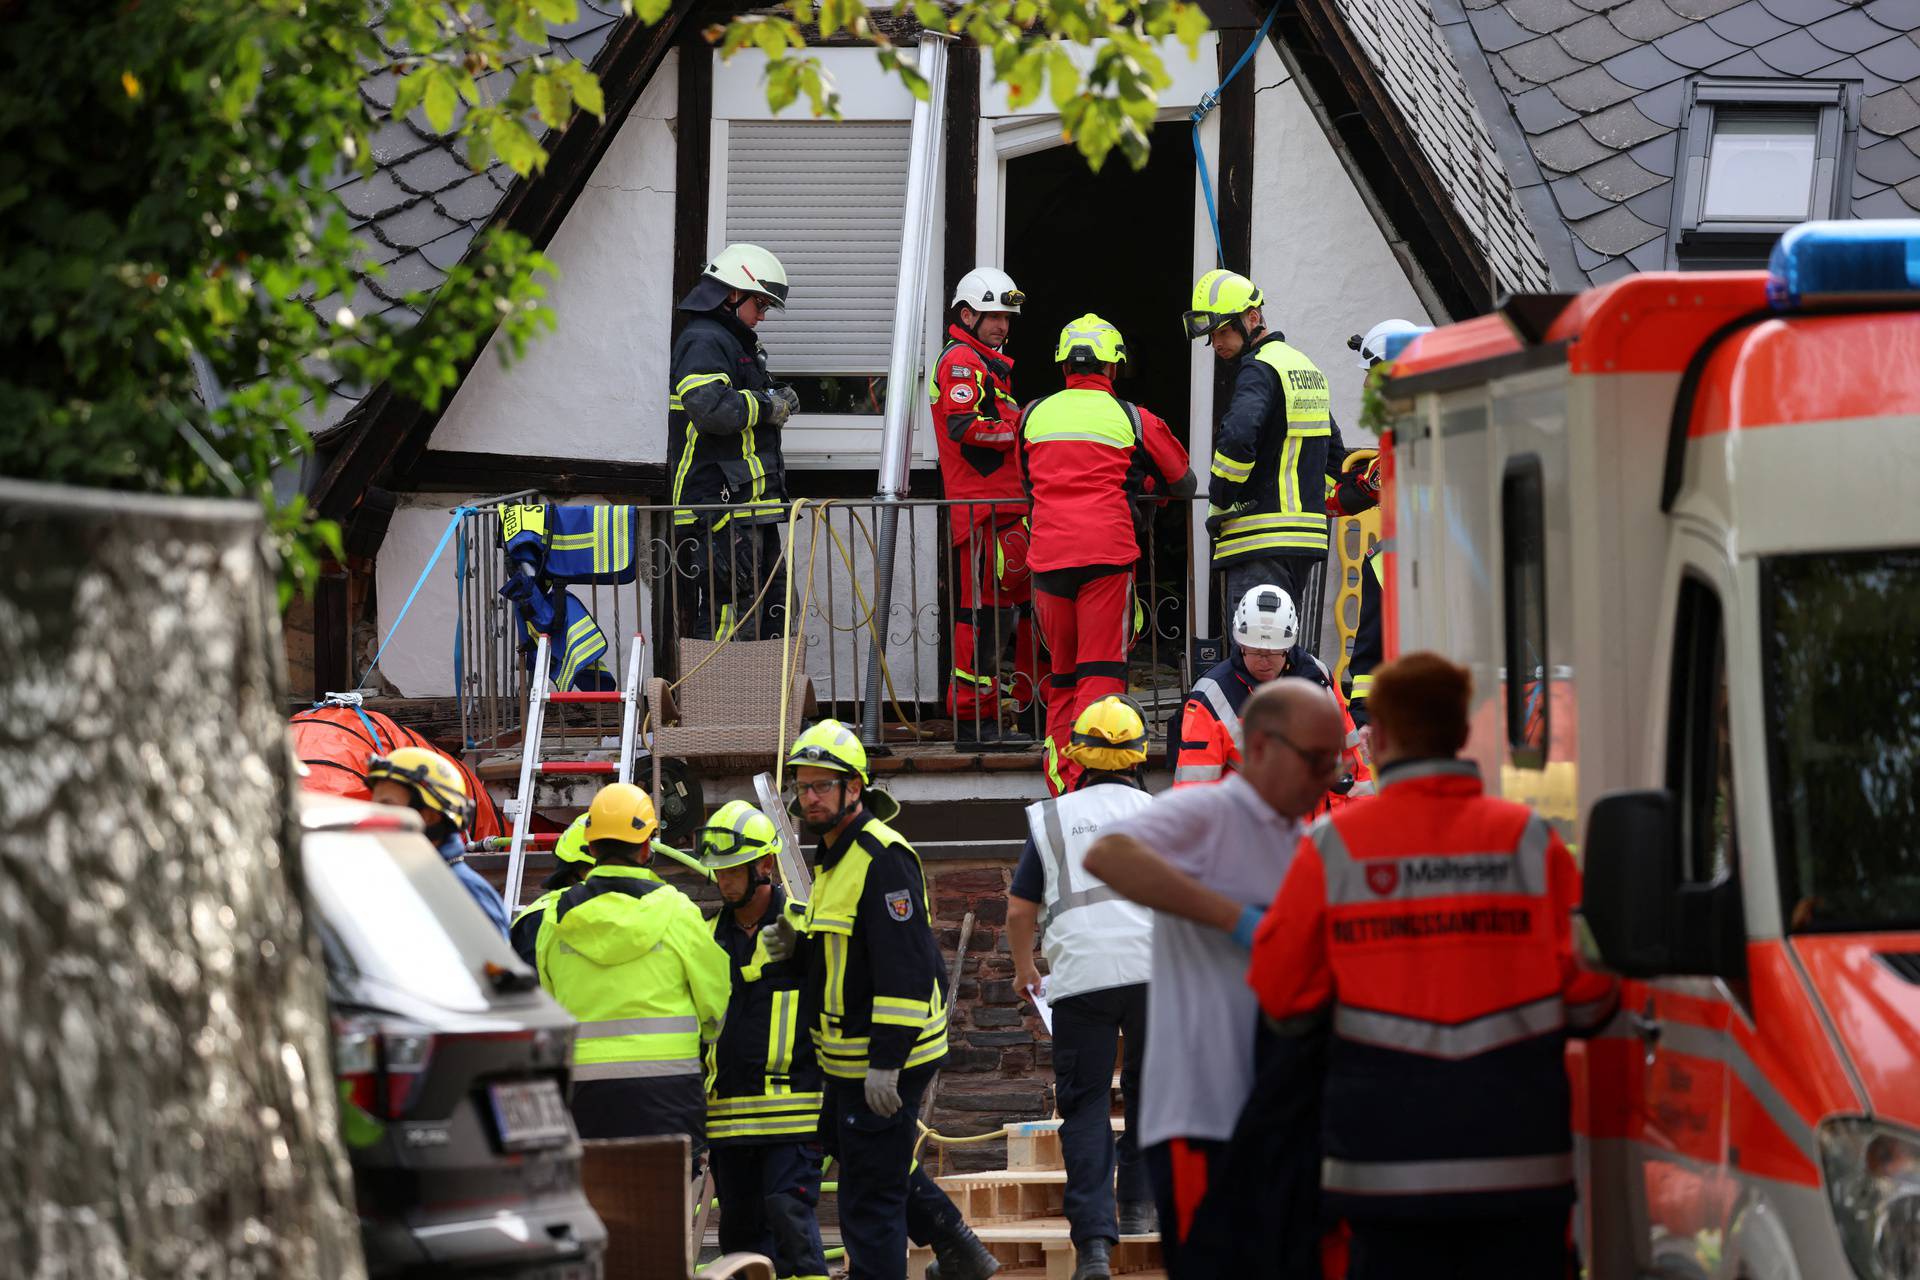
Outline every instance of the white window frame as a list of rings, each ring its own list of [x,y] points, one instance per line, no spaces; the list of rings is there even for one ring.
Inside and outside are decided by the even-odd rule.
[[[776,114],[768,106],[764,93],[765,54],[745,49],[726,62],[715,51],[708,191],[708,257],[717,253],[725,243],[729,124],[733,121],[804,121],[812,119],[805,97]],[[863,469],[878,467],[884,419],[881,415],[796,414],[785,427],[783,450],[787,467],[794,470]],[[915,100],[898,78],[881,69],[874,48],[862,47],[812,47],[807,54],[818,59],[839,93],[841,118],[850,121],[910,121]],[[944,217],[936,219],[924,269],[935,286],[929,289],[922,356],[913,387],[922,388],[943,334],[940,264],[944,261]],[[929,406],[923,393],[913,396],[913,466],[938,464]],[[935,184],[935,209],[944,209],[944,157]],[[794,279],[792,288],[803,291],[807,282]]]

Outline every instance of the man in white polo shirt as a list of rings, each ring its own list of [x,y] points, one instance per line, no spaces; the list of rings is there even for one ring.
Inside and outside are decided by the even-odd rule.
[[[1278,680],[1257,688],[1242,710],[1243,767],[1215,787],[1177,789],[1101,836],[1086,855],[1085,867],[1115,891],[1156,911],[1140,1135],[1157,1201],[1169,1280],[1239,1274],[1241,1242],[1258,1216],[1255,1180],[1226,1177],[1228,1144],[1253,1089],[1259,1005],[1245,979],[1252,935],[1284,878],[1300,836],[1300,818],[1312,812],[1341,763],[1346,734],[1338,705],[1324,688],[1300,680]]]

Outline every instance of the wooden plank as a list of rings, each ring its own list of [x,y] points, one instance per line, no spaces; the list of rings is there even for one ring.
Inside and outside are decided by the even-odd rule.
[[[679,51],[676,144],[676,190],[673,265],[673,296],[666,304],[673,307],[694,285],[706,264],[709,212],[708,172],[711,150],[713,51],[697,33],[682,42]],[[681,312],[674,311],[672,330],[677,337],[682,323]]]
[[[408,491],[495,495],[532,488],[551,498],[586,494],[626,499],[664,498],[668,491],[668,472],[665,462],[622,462],[590,459],[436,450],[426,450],[400,481]]]
[[[944,141],[946,226],[942,304],[951,298],[960,278],[978,264],[974,260],[976,250],[978,187],[978,125],[980,106],[980,53],[976,46],[960,44],[949,49],[946,98],[947,106]]]

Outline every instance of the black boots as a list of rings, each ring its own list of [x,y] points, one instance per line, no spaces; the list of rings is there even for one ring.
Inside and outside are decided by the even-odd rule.
[[[927,1268],[925,1280],[985,1280],[1000,1270],[1000,1263],[967,1225],[962,1224],[933,1244],[934,1260]],[[1101,1276],[1108,1274],[1102,1267]]]
[[[1103,1237],[1096,1237],[1077,1247],[1077,1262],[1071,1280],[1110,1280],[1110,1251],[1113,1243]]]
[[[961,752],[1006,752],[1030,750],[1035,745],[1032,737],[1017,730],[1003,728],[997,720],[962,718],[956,720],[955,750]]]
[[[1159,1229],[1155,1204],[1149,1200],[1121,1201],[1117,1206],[1118,1227],[1121,1236],[1156,1234]]]

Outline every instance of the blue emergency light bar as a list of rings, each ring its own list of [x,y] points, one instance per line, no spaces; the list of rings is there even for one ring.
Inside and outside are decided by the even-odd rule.
[[[1771,253],[1767,291],[1768,303],[1777,310],[1798,310],[1879,302],[1920,306],[1920,220],[1811,221],[1791,228],[1778,240]]]
[[[1395,361],[1414,340],[1431,331],[1431,325],[1403,332],[1389,334],[1382,339],[1383,361],[1390,362]]]

